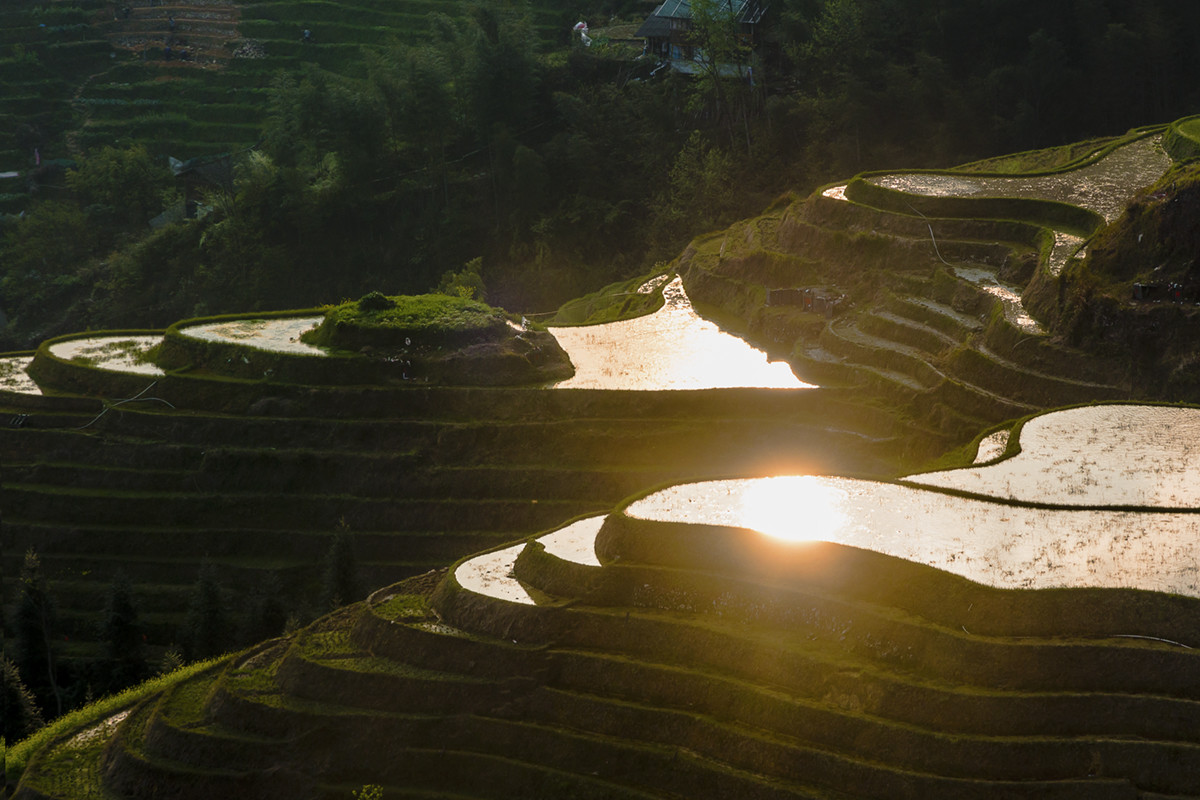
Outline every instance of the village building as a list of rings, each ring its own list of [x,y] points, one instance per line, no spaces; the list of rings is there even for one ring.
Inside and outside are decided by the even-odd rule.
[[[690,0],[665,0],[642,24],[635,36],[646,40],[644,54],[667,61],[674,70],[690,74],[700,71],[703,54],[692,40],[693,12]],[[768,5],[760,0],[718,0],[721,10],[728,13],[730,18],[737,26],[742,43],[752,48],[757,44],[757,31]],[[718,65],[721,72],[732,76],[740,74],[737,65]]]

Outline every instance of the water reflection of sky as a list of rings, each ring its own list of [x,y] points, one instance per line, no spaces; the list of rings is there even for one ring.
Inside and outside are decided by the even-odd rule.
[[[299,340],[300,334],[312,329],[324,321],[322,316],[263,319],[245,319],[195,325],[183,328],[181,332],[186,336],[200,339],[240,344],[265,350],[303,355],[322,356],[327,354],[324,349]]]
[[[796,377],[786,362],[769,362],[765,352],[722,330],[695,312],[679,278],[664,287],[664,306],[653,314],[633,319],[599,325],[550,328],[552,333],[569,355],[577,371],[574,377],[558,384],[555,388],[578,388],[664,390],[740,387],[780,388],[814,388]]]
[[[1157,181],[1171,165],[1171,159],[1162,148],[1162,136],[1150,136],[1120,147],[1095,163],[1068,172],[1038,176],[976,176],[968,174],[901,173],[872,177],[870,181],[883,187],[920,195],[965,197],[980,196],[1049,199],[1072,204],[1097,212],[1110,223],[1119,216],[1136,191]]]
[[[1156,406],[1106,405],[1076,408],[1039,416],[1025,423],[1020,433],[1021,453],[990,466],[922,474],[908,479],[922,484],[1022,501],[1077,506],[1151,506],[1161,508],[1200,508],[1200,409]]]
[[[455,579],[463,588],[476,593],[515,603],[532,604],[538,603],[536,591],[532,591],[511,574],[524,543],[479,555],[462,563],[455,569]],[[604,516],[594,516],[576,521],[538,539],[549,554],[562,559],[587,566],[599,567],[600,563],[595,554],[595,540],[604,520]]]
[[[164,371],[151,361],[142,360],[147,352],[162,342],[162,336],[156,334],[131,336],[106,336],[71,339],[53,344],[49,349],[52,355],[68,361],[80,359],[98,368],[115,371],[155,376],[162,376]]]
[[[1200,514],[1178,509],[1200,507],[1200,409],[1106,406],[1059,412],[1031,420],[1021,433],[1022,455],[994,465],[916,476],[909,480],[992,496],[1061,504],[1064,508],[1037,509],[949,495],[918,487],[834,477],[802,476],[703,482],[670,487],[631,504],[625,513],[641,519],[746,527],[785,539],[830,541],[867,549],[940,568],[985,584],[1008,588],[1035,588],[1073,586],[1130,587],[1200,596]],[[1099,507],[1130,504],[1157,506],[1164,511],[1130,511]]]

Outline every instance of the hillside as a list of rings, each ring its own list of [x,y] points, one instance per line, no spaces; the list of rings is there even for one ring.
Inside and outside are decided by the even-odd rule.
[[[7,131],[0,154],[0,173],[21,172],[0,186],[6,202],[0,209],[12,213],[28,207],[27,178],[37,180],[32,150],[37,147],[41,160],[70,159],[103,145],[144,145],[153,156],[185,159],[246,149],[260,140],[269,85],[281,73],[299,74],[312,65],[339,75],[363,77],[369,55],[384,53],[394,42],[413,43],[428,39],[433,12],[459,18],[462,12],[457,2],[398,0],[339,7],[309,0],[132,0],[116,3],[99,0],[41,2],[13,0],[0,9],[0,75],[4,78],[0,96]],[[562,12],[551,6],[535,5],[531,15],[538,34],[549,38],[570,26]]]
[[[407,385],[365,352],[324,359],[200,341],[188,328],[237,319],[187,320],[167,330],[90,333],[111,340],[185,349],[191,356],[151,375],[68,354],[74,335],[5,361],[46,391],[4,391],[4,565],[15,572],[27,544],[41,546],[76,659],[86,660],[97,601],[120,563],[131,575],[154,641],[165,645],[183,619],[183,601],[203,559],[241,599],[271,572],[282,578],[292,609],[311,608],[321,558],[337,529],[349,529],[373,595],[295,632],[166,680],[129,699],[95,707],[18,750],[19,797],[150,796],[342,797],[375,783],[389,796],[666,797],[1197,796],[1194,680],[1195,598],[1116,588],[999,590],[925,564],[844,545],[772,543],[737,526],[640,518],[621,500],[659,486],[704,478],[795,473],[893,478],[936,460],[968,465],[983,434],[999,430],[1010,443],[978,461],[1016,452],[1012,420],[1066,404],[1179,396],[1179,383],[1146,381],[1109,348],[1061,334],[1062,310],[1096,240],[1126,226],[1128,202],[1192,154],[1178,144],[1188,120],[1120,137],[936,172],[866,173],[803,197],[783,196],[760,216],[695,240],[673,264],[697,307],[785,357],[816,390],[706,389],[680,392]],[[663,275],[621,284],[563,308],[563,322],[652,311]],[[1163,509],[1123,506],[1114,510],[1153,522]],[[1156,303],[1152,308],[1188,320],[1187,307]],[[1045,505],[1016,498],[1000,508]],[[1128,300],[1122,314],[1152,310]],[[579,519],[551,538],[535,535]]]

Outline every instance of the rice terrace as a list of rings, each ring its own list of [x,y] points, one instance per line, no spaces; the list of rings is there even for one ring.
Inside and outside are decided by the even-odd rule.
[[[312,303],[304,265],[274,273],[275,301],[216,308],[219,291],[177,300],[151,275],[188,276],[180,295],[242,275],[260,289],[254,266],[186,255],[247,242],[253,194],[304,199],[311,229],[352,233],[376,212],[358,195],[353,215],[334,207],[335,185],[371,171],[344,149],[292,163],[255,133],[280,107],[262,105],[307,60],[308,80],[376,80],[418,19],[501,53],[506,16],[377,2],[60,4],[15,15],[3,41],[64,36],[0,59],[0,75],[55,85],[38,123],[84,154],[113,129],[199,158],[166,195],[199,217],[155,218],[154,232],[115,236],[86,302],[63,277],[27,346],[0,354],[0,563],[4,564],[4,796],[16,800],[211,798],[1200,798],[1200,116],[940,168],[851,171],[690,231],[669,257],[543,310],[493,301],[572,284],[548,262],[519,281],[412,233],[412,264],[443,263],[432,291],[398,291],[368,262],[383,236],[350,253]],[[730,77],[671,51],[669,6],[611,13],[611,26],[537,5],[520,30],[548,41],[546,58],[630,92],[679,71],[683,89]],[[419,185],[441,225],[469,225],[449,198],[470,189],[520,217],[532,174],[581,142],[476,124],[487,144],[456,167],[443,145],[396,150],[420,161],[383,203]],[[750,108],[679,102],[740,148]],[[132,325],[63,325],[91,303],[144,304]],[[21,191],[0,195],[16,242],[44,200]],[[185,181],[238,149],[228,196]],[[671,170],[701,182],[724,162],[706,145]],[[468,89],[466,77],[422,83],[411,59],[403,89]],[[816,47],[855,3],[823,3]],[[282,270],[283,244],[238,251]],[[747,42],[768,10],[737,5]],[[555,87],[564,116],[603,126]],[[79,59],[94,78],[69,87],[64,60]]]

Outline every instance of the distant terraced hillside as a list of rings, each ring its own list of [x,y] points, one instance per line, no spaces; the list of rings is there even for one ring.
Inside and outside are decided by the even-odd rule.
[[[36,169],[34,148],[42,162],[72,158],[94,147],[144,145],[152,155],[186,159],[243,149],[258,142],[266,108],[265,98],[272,79],[280,73],[296,74],[312,64],[342,75],[361,77],[366,71],[365,53],[384,51],[391,42],[417,43],[427,39],[432,12],[458,18],[463,7],[452,0],[382,0],[348,4],[306,0],[127,0],[118,3],[107,0],[13,0],[0,6],[0,129],[0,173],[21,173],[0,179],[0,212],[16,213],[28,206],[28,184]],[[535,3],[531,11],[534,28],[549,40],[569,29],[568,14],[556,6]],[[304,29],[311,30],[311,43],[302,40]]]

